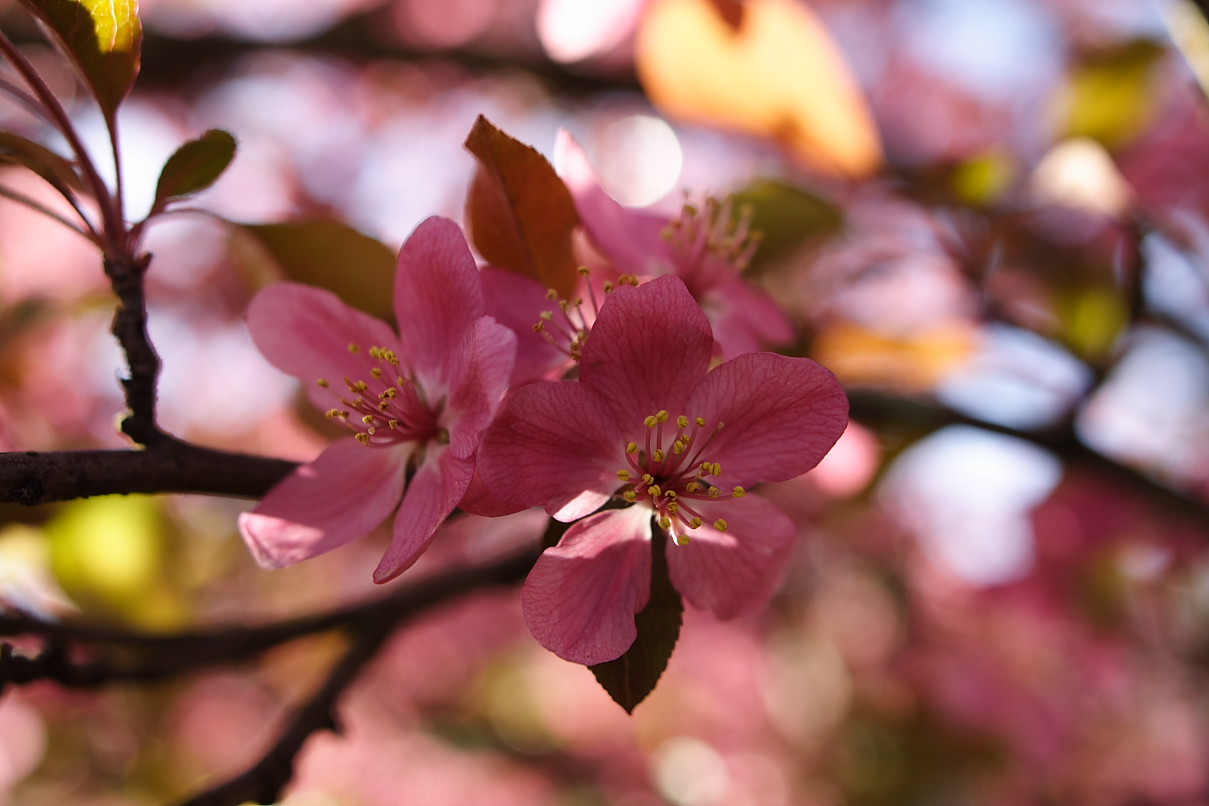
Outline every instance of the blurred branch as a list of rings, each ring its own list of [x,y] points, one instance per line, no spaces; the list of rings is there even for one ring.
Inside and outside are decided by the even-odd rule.
[[[437,573],[403,586],[389,595],[319,613],[258,626],[235,625],[169,635],[157,635],[67,622],[48,621],[23,613],[0,614],[0,635],[35,635],[47,638],[45,649],[33,656],[15,654],[9,644],[0,648],[0,686],[51,679],[67,687],[92,688],[112,682],[156,680],[203,668],[246,659],[288,642],[333,629],[347,628],[360,635],[378,628],[394,629],[400,622],[461,595],[490,586],[507,585],[521,580],[536,560],[540,545],[535,540],[533,545],[478,566],[461,567]],[[72,660],[68,648],[74,645],[115,645],[137,660],[118,663],[110,659]]]
[[[283,460],[204,448],[164,435],[161,440],[144,450],[106,450],[0,453],[0,502],[32,506],[50,502],[117,493],[198,493],[258,498],[290,472],[297,464]]]
[[[1123,464],[1088,447],[1079,438],[1071,421],[1065,421],[1047,429],[1030,431],[1013,428],[960,413],[937,405],[866,390],[849,391],[852,418],[864,424],[883,429],[900,429],[914,433],[930,433],[950,425],[967,425],[1022,440],[1052,452],[1067,466],[1080,466],[1138,490],[1167,511],[1202,522],[1209,521],[1209,502],[1166,485],[1145,471]]]

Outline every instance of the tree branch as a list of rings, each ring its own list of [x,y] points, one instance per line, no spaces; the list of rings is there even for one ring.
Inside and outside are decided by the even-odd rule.
[[[27,506],[116,493],[199,493],[254,498],[259,498],[297,466],[294,462],[204,448],[165,435],[146,450],[102,450],[0,453],[0,503],[19,503]]]

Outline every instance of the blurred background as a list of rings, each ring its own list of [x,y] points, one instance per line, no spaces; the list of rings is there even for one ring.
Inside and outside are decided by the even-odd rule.
[[[799,328],[792,352],[820,360],[842,379],[854,402],[850,429],[816,472],[764,490],[798,521],[801,538],[779,595],[765,614],[724,623],[692,610],[659,688],[628,717],[584,670],[546,653],[526,633],[516,590],[468,596],[401,630],[340,702],[344,734],[317,733],[306,745],[283,803],[293,806],[564,804],[568,806],[909,806],[913,804],[1192,806],[1209,803],[1209,177],[1209,27],[1197,5],[1171,0],[615,0],[143,0],[143,73],[120,118],[128,216],[139,219],[150,205],[159,168],[180,142],[221,127],[240,141],[232,169],[193,205],[208,212],[167,216],[148,233],[151,334],[164,361],[159,404],[164,428],[199,444],[308,460],[333,436],[251,344],[241,316],[258,287],[299,273],[287,221],[349,227],[394,249],[429,214],[460,218],[474,161],[462,145],[478,114],[549,157],[561,128],[583,143],[606,189],[622,203],[676,213],[685,196],[737,194],[765,235],[748,275],[775,298]],[[100,498],[32,509],[0,504],[0,603],[31,613],[154,632],[277,620],[366,598],[384,534],[281,572],[256,568],[234,528],[248,501],[168,496]],[[240,662],[154,682],[78,690],[37,682],[0,698],[0,797],[14,804],[158,804],[178,799],[244,769],[272,742],[279,722],[322,678],[342,644],[325,634]],[[93,249],[54,223],[8,201],[0,204],[0,450],[118,447],[123,357],[108,331],[114,303]],[[495,521],[457,520],[412,574],[420,575],[538,538],[543,518],[528,514]],[[97,155],[105,154],[104,123],[16,5],[0,2],[0,22],[65,99]],[[350,251],[305,278],[356,295],[369,284]],[[0,167],[0,183],[51,203],[34,176]],[[7,101],[0,111],[3,129],[37,134],[32,119]]]

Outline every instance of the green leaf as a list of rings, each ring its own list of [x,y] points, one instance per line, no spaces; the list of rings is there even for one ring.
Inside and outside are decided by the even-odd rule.
[[[25,166],[39,175],[66,196],[70,190],[83,191],[83,186],[72,162],[68,159],[36,142],[9,132],[0,132],[0,162],[16,163]]]
[[[752,214],[752,228],[763,236],[753,262],[757,267],[789,254],[809,241],[834,235],[844,226],[843,214],[838,207],[820,196],[790,184],[760,178],[732,195],[737,209],[750,209]]]
[[[113,120],[117,108],[129,92],[139,71],[142,37],[137,0],[21,0],[22,4],[48,27],[59,45],[75,63],[100,106],[107,120]]]
[[[505,134],[480,115],[464,145],[477,159],[479,164],[469,189],[466,206],[466,221],[471,240],[481,255],[492,264],[533,278],[567,298],[573,296],[578,282],[577,267],[572,248],[572,234],[579,220],[572,196],[549,162],[537,151]]]
[[[232,255],[237,264],[249,274],[253,285],[264,285],[284,279],[330,289],[349,305],[384,319],[393,318],[393,288],[396,260],[395,252],[384,244],[334,219],[319,218],[308,221],[259,225],[236,225],[231,232]]]
[[[1165,46],[1149,40],[1137,40],[1090,55],[1072,70],[1063,94],[1066,107],[1065,129],[1068,137],[1089,137],[1110,148],[1123,145],[1148,128],[1158,109],[1161,95],[1156,88],[1167,51]]]
[[[683,604],[680,595],[671,585],[665,553],[666,538],[659,529],[653,526],[655,537],[651,542],[652,561],[651,593],[647,606],[636,616],[637,638],[629,650],[617,659],[589,667],[595,677],[611,698],[629,713],[653,690],[667,665],[678,638],[682,622]]]
[[[157,185],[153,210],[158,211],[170,201],[190,195],[208,187],[224,172],[234,157],[236,149],[236,141],[228,132],[216,129],[205,132],[201,137],[183,144],[172,154],[163,167]]]

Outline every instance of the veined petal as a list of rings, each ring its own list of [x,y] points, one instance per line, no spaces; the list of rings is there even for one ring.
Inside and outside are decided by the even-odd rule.
[[[796,533],[793,521],[770,502],[752,493],[740,499],[701,503],[698,509],[706,519],[706,524],[689,532],[690,541],[686,546],[667,541],[666,552],[672,584],[696,608],[709,610],[724,619],[758,611],[766,605],[780,584]],[[728,528],[723,532],[710,526],[719,518],[725,519]]]
[[[248,307],[247,320],[250,333],[257,347],[274,366],[302,380],[311,399],[321,410],[337,404],[341,395],[348,393],[344,378],[356,380],[369,377],[369,371],[373,364],[367,350],[374,346],[399,351],[399,338],[385,322],[347,305],[331,292],[315,287],[292,283],[277,283],[266,288],[256,295]],[[316,384],[320,378],[330,382],[330,390]],[[349,345],[357,345],[358,351],[352,351]]]
[[[847,426],[848,399],[832,373],[809,359],[788,357],[770,353],[751,353],[739,356],[715,368],[695,387],[687,407],[693,413],[726,424],[712,436],[704,458],[722,465],[721,484],[744,486],[764,481],[780,481],[797,476],[814,467],[831,448]]]
[[[466,331],[458,348],[451,350],[450,392],[443,421],[449,429],[450,439],[449,449],[461,458],[472,456],[478,447],[484,432],[493,419],[507,388],[516,352],[516,336],[512,331],[489,317],[484,316],[475,321]]]
[[[461,229],[452,220],[431,216],[419,224],[403,245],[398,258],[394,296],[399,331],[409,366],[414,370],[423,388],[433,395],[448,388],[451,369],[449,356],[461,342],[464,331],[485,312],[478,270]]]
[[[350,438],[333,443],[313,461],[298,468],[272,489],[255,509],[239,516],[239,528],[253,556],[262,567],[281,568],[335,549],[367,534],[395,509],[403,492],[406,461],[411,451],[411,443],[389,448],[365,446]]]
[[[541,645],[568,661],[589,665],[619,658],[633,643],[637,635],[634,616],[646,606],[650,591],[651,560],[649,510],[634,507],[623,510],[610,510],[583,519],[570,528],[557,546],[546,550],[536,562],[522,590],[522,609],[530,632]]]
[[[534,383],[512,391],[484,439],[478,455],[479,470],[489,489],[506,505],[520,507],[543,506],[558,520],[570,521],[598,509],[618,485],[617,471],[626,466],[622,433],[604,401],[584,384],[576,381]]]
[[[664,232],[670,224],[670,218],[627,208],[608,195],[598,183],[595,172],[580,144],[564,130],[559,131],[555,148],[555,164],[561,177],[571,192],[578,212],[593,244],[618,272],[645,275],[666,273],[672,270],[672,260]]]
[[[408,486],[394,524],[392,541],[373,574],[374,583],[385,583],[396,577],[412,565],[429,545],[436,531],[458,504],[469,485],[474,472],[474,459],[457,457],[450,449],[439,450],[430,445],[428,458],[417,471]]]
[[[684,411],[684,402],[693,387],[707,371],[715,341],[706,316],[680,279],[668,274],[636,288],[627,286],[619,288],[605,300],[583,351],[580,367],[580,382],[589,385],[609,403],[618,421],[630,429],[638,427],[646,416],[665,408],[675,416]]]

